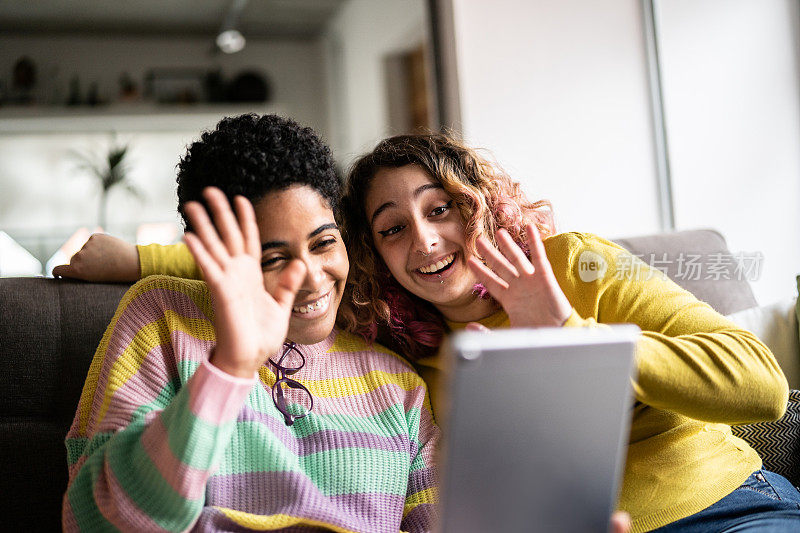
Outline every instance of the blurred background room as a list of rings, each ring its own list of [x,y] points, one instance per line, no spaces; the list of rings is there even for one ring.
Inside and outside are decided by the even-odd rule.
[[[280,113],[318,130],[328,142],[343,173],[351,161],[386,135],[447,127],[461,133],[471,145],[488,148],[533,199],[547,198],[553,203],[560,230],[589,231],[610,238],[702,227],[720,229],[737,258],[759,262],[747,275],[759,301],[769,302],[794,292],[800,261],[800,11],[797,0],[400,0],[105,0],[41,0],[0,2],[0,275],[45,275],[97,228],[138,243],[177,241],[181,231],[175,211],[174,168],[187,143],[224,116],[248,111]]]
[[[180,239],[181,229],[176,213],[175,168],[186,145],[224,116],[249,112],[282,114],[317,130],[332,147],[342,171],[351,159],[388,134],[436,127],[426,2],[420,0],[142,0],[130,2],[98,0],[44,0],[40,2],[0,2],[0,232],[0,275],[48,274],[54,265],[68,260],[92,232],[102,230],[131,241],[171,243]]]

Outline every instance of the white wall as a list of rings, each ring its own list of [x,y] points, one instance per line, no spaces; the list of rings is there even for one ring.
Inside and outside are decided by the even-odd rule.
[[[613,237],[659,232],[655,155],[640,0],[562,0],[499,0],[492,2],[452,0],[463,132],[472,144],[489,148],[512,175],[519,179],[532,199],[549,198],[554,204],[561,230],[579,229]],[[764,260],[760,279],[753,282],[757,299],[763,304],[795,294],[794,276],[800,272],[800,96],[798,60],[800,8],[794,0],[663,0],[657,1],[666,121],[677,228],[714,227],[723,232],[733,253],[762,252]]]
[[[299,122],[312,126],[323,134],[327,133],[328,119],[325,99],[320,97],[320,89],[323,85],[322,64],[323,59],[319,45],[313,41],[276,41],[249,39],[244,50],[235,54],[211,54],[211,39],[189,38],[118,37],[35,36],[2,35],[0,41],[0,77],[9,80],[14,62],[22,55],[30,56],[37,67],[39,81],[38,100],[43,103],[62,103],[66,101],[69,81],[75,75],[79,76],[84,97],[90,82],[98,81],[101,98],[115,101],[118,90],[118,79],[121,72],[128,72],[143,90],[144,73],[153,68],[197,68],[205,70],[220,68],[226,80],[243,70],[256,70],[268,76],[272,89],[272,102],[278,105]],[[46,87],[56,87],[55,92]]]
[[[103,133],[70,135],[30,135],[0,136],[0,227],[13,234],[32,235],[37,233],[68,236],[78,226],[94,227],[98,220],[99,185],[90,176],[77,170],[79,162],[74,153],[99,154],[109,143],[109,136]],[[197,132],[174,133],[124,134],[119,136],[119,141],[130,142],[130,179],[145,196],[139,201],[119,190],[113,190],[109,198],[107,230],[115,232],[134,230],[127,225],[145,222],[177,221],[175,187],[176,164],[187,143],[197,136]]]
[[[677,226],[682,229],[703,226],[718,228],[727,237],[731,251],[760,252],[764,257],[760,278],[752,282],[757,299],[763,304],[785,298],[796,292],[795,276],[800,273],[800,84],[798,80],[798,10],[795,0],[662,0],[657,2],[660,34],[666,125],[668,134]]]
[[[410,50],[427,41],[428,28],[426,2],[422,0],[348,0],[328,27],[323,41],[329,64],[329,87],[332,135],[329,139],[340,163],[346,168],[354,158],[371,149],[376,142],[390,134],[384,60],[386,56]]]
[[[649,233],[659,230],[656,190],[656,169],[640,3],[635,0],[618,0],[599,2],[592,0],[497,0],[490,2],[453,0],[457,59],[463,132],[471,144],[488,148],[512,176],[521,181],[530,199],[546,198],[553,202],[560,229],[589,231],[610,237]]]

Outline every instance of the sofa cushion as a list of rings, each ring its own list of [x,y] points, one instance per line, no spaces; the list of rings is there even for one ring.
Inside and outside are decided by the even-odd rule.
[[[47,418],[68,426],[72,419],[89,365],[100,339],[128,285],[87,283],[75,281],[33,278],[0,279],[0,336],[3,340],[0,350],[0,373],[10,390],[0,397],[0,416],[19,416]]]
[[[64,441],[64,429],[62,425],[39,419],[21,419],[8,420],[4,418],[0,423],[0,469],[0,490],[3,494],[2,511],[2,522],[6,531],[40,531],[44,532],[61,531],[61,503],[68,479]]]
[[[779,420],[771,422],[764,422],[732,427],[732,433],[747,442],[760,454],[765,468],[782,475],[788,479],[796,486],[800,486],[800,391],[790,391],[786,414]]]
[[[727,318],[743,328],[755,334],[774,354],[786,377],[790,387],[794,389],[800,389],[800,339],[796,311],[797,297],[791,297],[770,305],[751,308],[728,315]]]
[[[799,325],[800,323],[800,274],[796,278],[798,290],[798,297],[796,303],[795,310],[796,318]],[[800,325],[798,328],[798,340],[800,343]]]
[[[58,531],[60,527],[60,503],[67,484],[66,452],[63,441],[71,423],[94,351],[128,285],[85,283],[76,281],[35,278],[0,278],[0,374],[4,391],[0,396],[0,488],[3,524],[13,530],[24,525],[24,531]]]
[[[613,240],[647,263],[663,271],[680,286],[694,294],[697,298],[708,303],[719,313],[725,315],[753,307],[758,305],[746,276],[739,276],[734,273],[731,265],[726,269],[730,279],[714,279],[718,276],[708,268],[720,258],[728,260],[733,259],[725,240],[720,233],[714,230],[703,229]],[[691,268],[687,266],[689,261],[695,257],[701,268]]]

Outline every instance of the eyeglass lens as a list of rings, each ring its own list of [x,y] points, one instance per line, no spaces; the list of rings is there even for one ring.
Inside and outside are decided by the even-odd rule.
[[[306,387],[294,379],[287,377],[299,371],[305,364],[304,358],[294,343],[285,343],[283,353],[277,363],[270,359],[270,363],[276,376],[276,381],[272,388],[273,401],[277,409],[283,414],[286,425],[290,426],[297,419],[307,416],[313,408],[313,397]]]

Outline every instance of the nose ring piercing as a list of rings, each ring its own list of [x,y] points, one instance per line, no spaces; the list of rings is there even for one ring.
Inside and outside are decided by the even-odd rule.
[[[419,252],[423,255],[422,256],[426,257],[430,255],[430,253],[427,253],[420,250]]]

